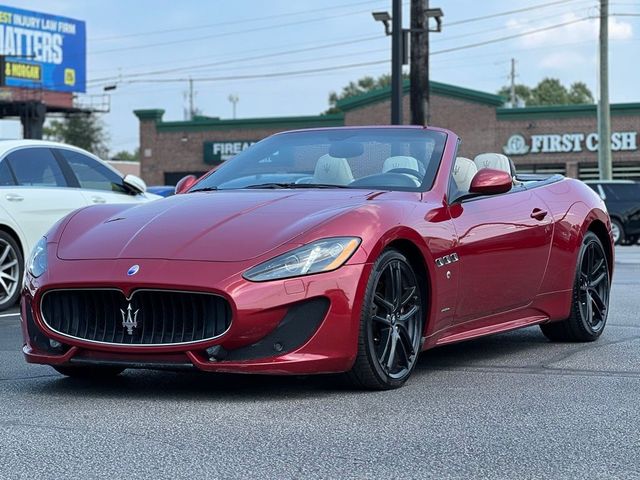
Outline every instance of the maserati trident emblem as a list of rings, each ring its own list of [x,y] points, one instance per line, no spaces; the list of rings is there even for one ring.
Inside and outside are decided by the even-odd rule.
[[[135,310],[132,316],[132,307],[129,302],[127,309],[126,314],[124,310],[120,309],[122,316],[122,326],[126,328],[128,335],[133,335],[133,329],[137,327],[137,316],[139,312],[139,309]]]

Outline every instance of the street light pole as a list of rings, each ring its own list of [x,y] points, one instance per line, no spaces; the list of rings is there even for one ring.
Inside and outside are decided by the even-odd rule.
[[[393,0],[392,7],[392,61],[391,84],[391,124],[396,125],[401,125],[403,121],[402,103],[403,97],[402,72],[403,54],[403,39],[402,16],[402,0]]]
[[[609,100],[608,75],[608,0],[600,0],[600,12],[599,53],[599,76],[600,96],[598,106],[598,135],[599,139],[598,154],[599,176],[600,180],[612,180],[611,135]]]

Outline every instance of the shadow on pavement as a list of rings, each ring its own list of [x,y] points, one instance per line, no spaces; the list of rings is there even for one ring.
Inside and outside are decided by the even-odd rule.
[[[32,394],[58,395],[64,397],[107,397],[168,399],[189,399],[235,401],[259,400],[268,399],[272,401],[280,397],[284,402],[296,398],[327,396],[334,394],[373,394],[352,387],[339,375],[282,376],[256,375],[216,374],[193,371],[174,372],[170,371],[128,370],[123,374],[114,378],[89,380],[68,378],[56,374],[25,387]],[[434,367],[458,368],[476,362],[483,363],[503,357],[507,358],[516,354],[548,343],[537,330],[532,332],[525,330],[437,348],[422,354],[408,387],[417,382],[428,382]]]

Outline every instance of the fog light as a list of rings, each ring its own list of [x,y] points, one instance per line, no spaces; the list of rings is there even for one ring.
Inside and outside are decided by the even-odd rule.
[[[62,347],[62,343],[52,339],[50,339],[49,342],[51,348],[55,350],[57,350],[61,348]]]

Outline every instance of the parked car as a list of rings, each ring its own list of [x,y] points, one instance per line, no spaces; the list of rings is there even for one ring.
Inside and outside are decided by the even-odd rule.
[[[72,211],[86,205],[109,203],[137,203],[146,202],[159,197],[145,193],[145,183],[138,177],[131,175],[125,177],[92,154],[76,147],[57,143],[33,140],[1,140],[0,145],[0,311],[14,305],[18,297],[24,269],[24,259],[47,230],[57,221]]]
[[[584,183],[558,175],[515,175],[506,156],[488,152],[472,160],[455,157],[460,140],[452,131],[430,127],[346,127],[288,132],[274,135],[250,147],[198,181],[188,177],[179,183],[178,195],[140,206],[97,206],[83,210],[55,225],[30,256],[22,303],[25,359],[29,362],[51,365],[62,374],[95,378],[118,374],[126,368],[194,368],[204,371],[277,374],[344,373],[357,386],[374,389],[398,388],[409,378],[421,351],[437,346],[537,324],[551,341],[595,341],[605,329],[614,254],[604,202]]]
[[[592,189],[596,191],[605,203],[612,221],[612,233],[616,244],[636,244],[640,238],[640,183],[628,180],[621,180],[603,181],[599,180],[586,182]]]
[[[147,192],[163,197],[167,197],[171,196],[175,194],[175,187],[168,185],[162,185],[158,186],[150,186],[147,188]]]

